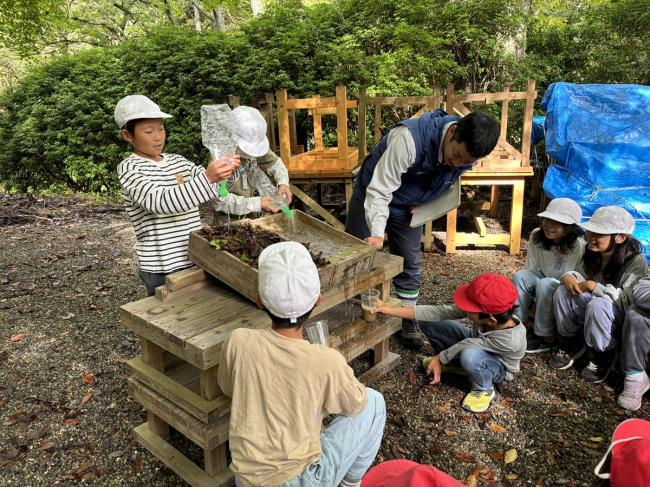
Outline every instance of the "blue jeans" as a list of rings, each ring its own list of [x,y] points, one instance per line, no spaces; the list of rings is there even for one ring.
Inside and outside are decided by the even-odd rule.
[[[388,238],[388,246],[391,254],[400,256],[404,258],[403,271],[392,279],[399,299],[413,306],[417,301],[421,281],[420,264],[420,250],[423,230],[423,226],[410,227],[411,215],[407,215],[401,218],[389,216],[386,226],[386,231]],[[344,231],[363,240],[371,235],[365,217],[364,198],[358,194],[356,188],[350,201]],[[414,321],[403,319],[402,326],[404,331],[415,331]]]
[[[545,276],[542,272],[535,270],[530,270],[527,269],[518,271],[513,275],[512,280],[518,291],[518,299],[516,303],[519,307],[515,313],[523,323],[529,319],[529,308],[534,300],[536,303],[536,310],[534,320],[534,333],[539,336],[546,337],[553,336],[555,329],[555,322],[553,306],[553,294],[560,284],[559,280]]]
[[[492,391],[494,383],[502,382],[506,376],[505,366],[499,361],[496,355],[474,346],[470,346],[462,350],[458,356],[461,366],[468,374],[473,390],[484,391]],[[452,320],[445,320],[436,322],[423,322],[419,326],[433,347],[435,355],[461,341],[473,336],[471,328]]]
[[[620,328],[623,324],[625,315],[618,305],[606,298],[598,297],[586,292],[573,296],[563,284],[558,288],[553,297],[555,315],[559,335],[566,337],[572,337],[582,333],[587,346],[598,352],[608,351],[617,347],[617,341],[614,336],[615,330]]]
[[[367,405],[358,415],[350,417],[339,415],[325,428],[321,432],[321,458],[309,466],[299,475],[293,479],[281,485],[280,487],[337,487],[343,479],[350,481],[359,481],[371,465],[379,449],[383,433],[386,417],[386,407],[382,394],[372,389],[366,388],[368,401]],[[236,486],[244,486],[236,478]]]

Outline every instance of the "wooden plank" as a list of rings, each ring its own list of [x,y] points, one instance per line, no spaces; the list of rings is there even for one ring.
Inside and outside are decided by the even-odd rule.
[[[168,376],[148,366],[138,358],[134,358],[126,363],[136,378],[153,390],[186,411],[198,420],[206,424],[213,422],[229,413],[230,409],[230,400],[224,395],[212,400],[207,400],[187,388]]]
[[[456,230],[457,216],[458,209],[454,209],[447,213],[446,236],[446,253],[456,253],[456,238],[457,234]]]
[[[230,415],[226,415],[209,424],[204,424],[186,411],[179,407],[162,395],[156,392],[132,376],[127,380],[129,392],[132,398],[142,405],[145,409],[154,411],[171,426],[203,449],[214,449],[228,440]]]
[[[210,475],[216,475],[228,468],[227,458],[228,448],[226,444],[222,444],[215,448],[204,450],[204,463],[206,472]]]
[[[492,218],[496,218],[498,216],[499,194],[499,185],[491,185],[491,193],[489,205],[490,215]]]
[[[532,128],[532,122],[534,103],[536,97],[535,84],[535,80],[528,80],[526,103],[524,115],[524,123],[522,135],[522,148],[521,152],[522,156],[522,163],[525,167],[530,165],[531,134]]]
[[[211,476],[197,466],[181,453],[159,437],[149,429],[146,423],[137,427],[133,431],[134,439],[193,487],[231,487],[235,485],[234,476],[229,469],[215,476]]]
[[[206,370],[202,370],[199,377],[201,396],[206,400],[210,401],[223,394],[218,385],[217,374],[218,370],[217,365]]]
[[[327,106],[329,107],[312,108],[307,110],[311,116],[315,114],[320,115],[336,115],[337,111],[336,106]],[[347,109],[353,109],[358,107],[358,102],[355,100],[346,100],[345,105]]]
[[[373,360],[374,366],[381,362],[388,358],[389,350],[389,339],[387,338],[377,344],[374,348],[374,353]]]
[[[190,285],[207,279],[207,274],[200,268],[195,266],[190,268],[179,271],[166,276],[165,286],[171,291],[175,291]]]
[[[434,97],[430,95],[422,95],[420,96],[405,96],[397,97],[393,96],[379,97],[367,97],[367,105],[390,105],[394,106],[419,105],[430,105],[435,102]]]
[[[389,351],[387,357],[379,363],[375,365],[370,369],[359,376],[358,379],[362,384],[368,385],[395,368],[401,362],[401,356]]]
[[[166,286],[160,286],[155,289],[155,296],[157,300],[163,301],[167,301],[173,297],[177,297],[183,294],[191,294],[204,287],[209,284],[209,280],[203,280],[205,281],[200,281],[180,289],[176,291],[172,291]]]
[[[314,137],[314,145],[316,150],[323,150],[322,124],[322,119],[319,113],[314,112],[313,115]],[[319,98],[318,96],[314,98]]]
[[[484,237],[480,237],[478,234],[474,233],[457,232],[455,238],[455,246],[476,245],[480,246],[483,245],[509,245],[510,237],[508,233],[496,234],[488,234]]]
[[[374,117],[374,139],[373,144],[376,145],[380,142],[382,135],[381,129],[382,125],[381,110],[381,104],[375,104]]]
[[[346,163],[347,161],[348,138],[347,119],[347,110],[346,106],[347,94],[346,86],[336,86],[337,130],[337,135],[338,157],[339,161]]]
[[[278,116],[279,143],[280,147],[280,157],[286,165],[291,161],[291,144],[290,137],[289,116],[287,107],[288,97],[287,90],[281,89],[276,92]]]
[[[358,157],[358,161],[362,161],[365,159],[367,151],[366,130],[366,113],[367,103],[366,101],[367,93],[365,85],[359,88],[358,123],[359,136]]]
[[[524,181],[522,180],[513,185],[510,228],[510,234],[509,251],[510,255],[517,255],[520,251],[523,210],[524,190]]]
[[[427,221],[424,225],[423,248],[423,250],[429,252],[432,248],[433,239],[432,232],[432,221]]]
[[[296,186],[294,184],[290,184],[290,188],[292,192],[292,194],[302,201],[313,210],[320,216],[324,218],[327,223],[328,223],[338,230],[344,231],[344,225],[340,222],[331,214],[327,210],[321,206],[314,200]]]
[[[488,93],[457,94],[454,101],[462,103],[472,102],[475,103],[494,103],[498,101],[511,100],[523,100],[527,98],[527,91],[517,92],[503,91],[505,92]]]
[[[142,337],[141,338],[141,354],[143,363],[147,364],[152,369],[160,372],[164,372],[165,363],[164,356],[164,349],[152,342]],[[148,410],[147,413],[149,426],[152,431],[162,438],[169,439],[169,428],[168,424],[152,411]]]
[[[472,213],[472,218],[477,229],[477,233],[478,233],[480,237],[484,237],[487,235],[487,231],[486,226],[480,215],[481,214],[477,212],[473,212],[475,213]]]
[[[454,112],[454,87],[453,83],[448,83],[446,87],[445,94],[445,110],[448,114],[452,115]]]
[[[227,98],[227,104],[232,108],[236,108],[236,107],[240,106],[240,96],[228,95]]]
[[[506,140],[507,136],[508,117],[509,111],[509,100],[503,100],[501,109],[500,132],[500,139]],[[510,93],[510,87],[508,86],[504,88],[504,93]]]
[[[376,321],[370,324],[369,330],[357,337],[342,344],[339,348],[339,350],[348,362],[352,360],[376,345],[380,342],[388,338],[401,329],[401,318],[391,317],[379,317]]]
[[[318,98],[305,98],[301,99],[295,98],[288,99],[286,104],[286,108],[290,110],[305,109],[310,109],[332,107],[336,106],[336,97],[320,97]]]

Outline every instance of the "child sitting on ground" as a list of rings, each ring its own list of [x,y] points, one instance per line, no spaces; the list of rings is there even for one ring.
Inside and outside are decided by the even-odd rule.
[[[163,120],[172,116],[161,111],[158,105],[143,95],[130,95],[120,100],[116,105],[114,117],[123,137],[133,148],[133,153],[117,166],[118,178],[123,190],[124,204],[136,234],[139,265],[139,275],[146,287],[149,296],[155,295],[155,288],[164,284],[166,275],[194,265],[188,257],[189,232],[202,228],[198,206],[218,196],[217,182],[229,177],[239,163],[238,157],[233,158],[233,165],[226,161],[211,161],[206,168],[195,165],[180,155],[163,153],[166,137]]]
[[[559,278],[569,271],[574,270],[582,258],[584,252],[585,244],[579,224],[581,220],[582,210],[576,202],[568,198],[557,198],[550,201],[545,211],[537,215],[541,218],[540,227],[533,230],[529,238],[525,269],[516,272],[512,279],[518,290],[517,315],[525,324],[529,317],[529,309],[533,300],[536,304],[533,330],[527,334],[527,353],[536,353],[550,350],[555,342],[555,322],[553,308],[553,293],[560,284]]]
[[[274,244],[264,249],[259,257],[258,304],[267,310],[272,323],[269,329],[237,328],[223,344],[218,371],[218,383],[224,394],[232,398],[229,437],[232,460],[231,468],[238,486],[329,487],[358,487],[363,476],[372,463],[380,446],[385,420],[385,404],[381,394],[360,384],[340,353],[323,345],[311,344],[303,339],[303,327],[313,308],[320,302],[320,282],[318,272],[306,248],[299,243],[290,241]],[[332,414],[339,415],[326,427],[321,429],[323,418]]]
[[[520,369],[520,362],[526,351],[526,329],[515,315],[518,293],[513,283],[505,276],[494,274],[482,274],[469,283],[459,286],[455,291],[453,297],[455,305],[418,305],[412,308],[388,306],[381,302],[376,311],[388,315],[419,320],[421,329],[434,349],[434,356],[424,359],[422,364],[433,378],[431,384],[440,382],[442,367],[458,356],[462,368],[468,373],[472,388],[463,400],[462,407],[471,412],[486,411],[495,395],[493,384],[512,379]],[[469,318],[474,326],[468,327],[452,319]]]
[[[586,248],[583,258],[575,271],[568,272],[561,278],[562,286],[558,287],[553,297],[557,329],[566,352],[560,351],[549,359],[549,366],[559,370],[569,369],[586,351],[589,359],[587,366],[582,369],[581,375],[586,381],[598,383],[605,380],[616,361],[616,349],[618,344],[615,331],[623,325],[626,310],[633,301],[633,291],[636,284],[647,273],[647,262],[641,251],[641,243],[631,235],[635,226],[634,217],[623,208],[615,206],[606,206],[597,209],[589,221],[580,225],[586,230]]]

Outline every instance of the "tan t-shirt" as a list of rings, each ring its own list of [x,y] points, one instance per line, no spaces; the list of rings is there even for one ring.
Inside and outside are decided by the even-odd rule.
[[[293,479],[319,458],[321,453],[320,434],[322,419],[329,414],[357,415],[367,404],[365,387],[355,378],[352,370],[339,352],[321,345],[313,345],[306,341],[285,337],[269,329],[262,330],[236,329],[223,346],[218,376],[219,385],[224,393],[232,398],[229,437],[232,460],[231,470],[244,482],[255,487],[276,486]]]

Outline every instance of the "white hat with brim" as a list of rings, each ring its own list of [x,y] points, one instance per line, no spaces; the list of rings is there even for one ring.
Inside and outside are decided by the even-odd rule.
[[[258,292],[261,300],[267,310],[273,315],[279,318],[288,318],[292,323],[296,322],[298,317],[302,316],[314,307],[320,295],[320,279],[316,266],[306,248],[300,243],[290,241],[274,244],[264,249],[259,256],[258,265],[259,274],[258,283]]]
[[[165,113],[160,110],[159,106],[147,97],[142,95],[130,95],[121,99],[117,104],[115,108],[114,115],[115,121],[120,129],[124,128],[127,123],[132,120],[143,119],[165,119],[172,118],[172,115]]]
[[[623,208],[616,206],[605,206],[597,209],[593,214],[590,220],[580,225],[583,229],[590,232],[604,235],[609,234],[632,234],[635,227],[635,221],[632,215]]]
[[[556,198],[550,201],[545,211],[536,215],[539,217],[545,218],[565,224],[579,224],[582,217],[582,209],[575,201],[569,198]]]
[[[234,125],[233,130],[234,141],[243,152],[253,157],[260,157],[264,155],[269,151],[270,145],[266,135],[267,127],[266,121],[259,111],[254,108],[246,106],[240,106],[233,109],[232,113]]]

